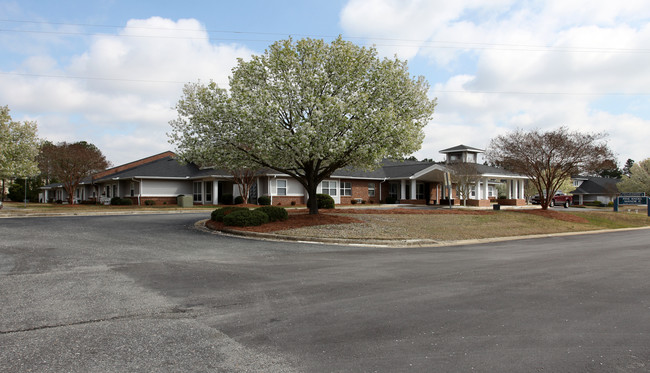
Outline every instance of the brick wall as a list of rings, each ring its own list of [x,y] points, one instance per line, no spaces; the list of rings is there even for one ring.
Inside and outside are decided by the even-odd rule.
[[[272,199],[272,205],[277,206],[291,206],[291,202],[294,202],[296,204],[302,205],[306,204],[306,197],[300,196],[273,196]]]
[[[351,204],[352,199],[359,199],[364,201],[367,203],[379,203],[379,181],[352,180],[341,180],[341,183],[346,182],[351,182],[351,196],[340,196],[341,204]],[[374,183],[375,187],[375,196],[371,198],[368,194],[368,183]]]

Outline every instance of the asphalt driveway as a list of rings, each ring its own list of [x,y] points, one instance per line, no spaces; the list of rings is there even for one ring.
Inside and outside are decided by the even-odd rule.
[[[125,371],[321,372],[481,371],[485,372],[566,371],[650,372],[650,230],[645,230],[439,248],[369,248],[256,241],[205,233],[192,228],[195,221],[207,217],[200,214],[0,219],[0,372],[42,371],[105,372]]]

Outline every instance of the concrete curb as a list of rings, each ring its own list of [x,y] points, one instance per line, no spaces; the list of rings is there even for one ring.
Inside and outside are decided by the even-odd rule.
[[[206,211],[188,210],[163,210],[159,211],[153,210],[138,211],[132,210],[130,211],[99,211],[77,212],[53,212],[49,213],[45,212],[28,213],[12,213],[0,212],[0,219],[5,218],[20,218],[43,217],[59,217],[82,216],[108,216],[131,215],[167,214],[178,214],[205,213],[208,215],[212,211],[204,210]]]
[[[439,241],[423,239],[403,240],[390,240],[346,239],[290,236],[268,233],[241,231],[231,229],[215,230],[208,228],[205,223],[210,219],[204,219],[195,223],[195,228],[208,233],[251,239],[285,242],[296,242],[314,244],[329,244],[349,246],[368,247],[395,247],[399,248],[418,247],[443,247],[469,245],[531,239],[535,239],[605,233],[631,231],[650,229],[650,227],[645,227],[610,229],[575,232],[569,232],[546,234],[500,237],[450,241]]]

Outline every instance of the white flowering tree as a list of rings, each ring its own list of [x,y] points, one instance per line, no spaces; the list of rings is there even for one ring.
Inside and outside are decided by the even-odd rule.
[[[38,165],[36,160],[39,150],[39,140],[37,136],[37,126],[36,122],[28,121],[21,122],[13,121],[9,113],[9,109],[6,105],[0,108],[0,178],[2,178],[2,194],[0,198],[4,200],[4,182],[5,178],[26,177],[33,176],[38,174]]]
[[[620,192],[644,192],[650,196],[650,158],[647,158],[638,163],[628,162],[632,164],[629,168],[629,175],[625,175],[617,186]]]
[[[252,56],[250,61],[240,60],[233,70],[229,90],[220,88],[213,82],[206,85],[199,83],[187,83],[177,106],[178,118],[171,121],[170,141],[184,159],[205,166],[232,168],[232,164],[249,164],[273,169],[291,176],[303,185],[308,192],[310,214],[317,214],[316,190],[319,183],[341,167],[371,168],[385,157],[401,158],[419,149],[424,137],[423,129],[433,114],[436,100],[427,97],[428,84],[423,77],[414,78],[409,75],[406,62],[395,59],[379,59],[374,48],[360,47],[339,38],[329,43],[317,39],[285,40],[274,43],[261,55]]]

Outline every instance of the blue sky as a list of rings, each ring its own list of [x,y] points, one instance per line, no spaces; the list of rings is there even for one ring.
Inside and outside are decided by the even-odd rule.
[[[555,0],[533,2],[508,0],[408,1],[389,0],[186,2],[170,1],[0,1],[0,105],[8,105],[15,120],[37,120],[40,136],[52,141],[88,141],[97,145],[115,165],[171,149],[166,136],[184,82],[215,80],[223,86],[237,58],[263,52],[271,42],[291,36],[330,39],[340,34],[346,39],[362,45],[375,45],[382,56],[396,56],[408,60],[411,73],[425,76],[431,85],[430,97],[438,97],[437,111],[426,129],[426,139],[416,157],[442,159],[438,151],[461,143],[485,149],[492,137],[516,129],[552,129],[563,125],[577,131],[609,133],[608,142],[622,164],[628,157],[638,161],[650,156],[647,147],[650,139],[650,10],[645,1]]]

